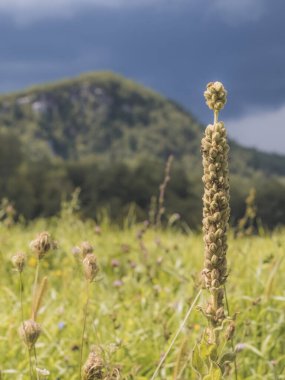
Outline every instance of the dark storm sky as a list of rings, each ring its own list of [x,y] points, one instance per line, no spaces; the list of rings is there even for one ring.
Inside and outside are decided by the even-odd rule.
[[[50,81],[92,70],[113,70],[148,86],[181,103],[203,122],[211,121],[212,117],[204,104],[203,92],[206,82],[213,80],[223,81],[229,92],[229,101],[221,116],[227,123],[231,136],[244,144],[285,154],[285,0],[88,0],[0,0],[0,92],[9,92],[37,83]]]

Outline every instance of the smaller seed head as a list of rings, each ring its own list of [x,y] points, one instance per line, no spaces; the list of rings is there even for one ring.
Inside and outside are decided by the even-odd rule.
[[[81,243],[79,247],[83,260],[86,256],[86,255],[94,253],[93,252],[93,247],[89,242],[85,241]]]
[[[103,379],[104,373],[103,375],[104,366],[103,361],[100,354],[95,352],[90,352],[90,353],[87,360],[84,365],[82,371],[82,379],[85,380],[98,380]]]
[[[39,234],[36,239],[31,242],[30,245],[31,249],[35,252],[39,259],[39,260],[43,258],[49,250],[55,249],[57,248],[57,244],[56,242],[52,240],[51,236],[48,232],[44,231]]]
[[[41,328],[39,324],[36,321],[32,320],[28,320],[24,322],[23,323],[19,330],[19,334],[22,339],[27,346],[30,351],[34,346],[37,340],[41,333]]]
[[[20,273],[22,272],[25,266],[26,262],[26,255],[24,253],[20,252],[16,254],[12,257],[12,262],[17,271]]]
[[[88,253],[83,260],[83,267],[86,279],[90,282],[93,282],[95,279],[98,273],[99,269],[95,255],[92,254],[92,253]]]
[[[206,100],[206,104],[207,104],[209,108],[215,111],[219,111],[224,108],[225,103],[226,105],[227,99],[227,92],[221,82],[210,82],[207,86],[207,88],[204,94]]]

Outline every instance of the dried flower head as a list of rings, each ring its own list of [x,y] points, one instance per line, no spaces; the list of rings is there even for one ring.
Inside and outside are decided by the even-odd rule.
[[[238,343],[235,347],[235,352],[238,353],[246,349],[247,347],[245,343]]]
[[[203,227],[206,253],[205,268],[206,286],[209,288],[213,287],[218,288],[223,285],[226,279],[226,262],[227,238],[226,236],[230,211],[229,204],[229,198],[228,159],[228,151],[229,149],[226,138],[226,131],[222,122],[206,127],[205,136],[202,141],[203,160],[204,172],[203,180],[204,184],[204,190]]]
[[[57,248],[57,244],[56,242],[52,240],[51,236],[48,232],[44,231],[39,234],[36,239],[31,242],[30,245],[31,249],[35,252],[39,259],[41,259],[45,256],[48,251]]]
[[[207,86],[207,88],[204,94],[206,100],[206,104],[207,104],[209,108],[215,111],[219,111],[224,108],[225,103],[226,105],[227,99],[227,92],[224,87],[222,83],[217,81],[218,82],[210,82]]]
[[[23,323],[19,330],[19,334],[20,336],[27,346],[30,351],[34,346],[37,340],[41,333],[41,328],[39,324],[36,321],[32,320],[28,320],[24,322]]]
[[[204,184],[203,211],[203,227],[205,247],[205,266],[203,272],[206,286],[214,296],[213,304],[211,304],[211,310],[208,314],[211,318],[212,322],[219,324],[224,318],[223,307],[223,291],[219,288],[225,283],[227,276],[227,262],[226,258],[227,246],[227,236],[228,222],[230,213],[229,202],[228,156],[229,149],[226,138],[226,131],[222,122],[218,122],[213,125],[209,125],[206,130],[205,135],[202,141],[203,162],[204,172],[203,180]]]
[[[98,273],[99,269],[97,262],[96,256],[94,254],[90,253],[88,254],[87,254],[83,260],[83,267],[86,279],[90,282],[93,282],[95,279]]]
[[[205,94],[206,100],[210,108],[214,109],[215,117],[214,125],[208,125],[205,131],[205,135],[202,141],[203,166],[204,170],[203,180],[204,184],[203,209],[203,228],[205,248],[205,259],[203,273],[206,288],[208,288],[211,294],[211,299],[206,308],[205,312],[213,328],[221,324],[225,317],[223,301],[224,297],[223,285],[225,284],[227,277],[227,234],[230,211],[229,202],[228,150],[227,135],[223,122],[218,122],[218,111],[224,106],[226,99],[226,91],[220,82],[216,82],[208,84]],[[209,94],[213,95],[211,98]]]
[[[99,352],[91,351],[89,355],[87,360],[82,369],[82,379],[85,380],[96,380],[103,379],[104,377],[104,364],[101,356]]]
[[[79,247],[83,260],[88,254],[92,254],[94,249],[93,248],[93,247],[89,242],[85,241],[81,243]]]
[[[12,257],[12,262],[17,271],[20,273],[22,272],[25,266],[26,262],[26,255],[24,253],[20,252],[16,254]]]

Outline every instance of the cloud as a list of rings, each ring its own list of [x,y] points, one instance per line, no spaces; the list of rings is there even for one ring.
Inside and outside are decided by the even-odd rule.
[[[259,20],[264,13],[266,9],[266,0],[211,0],[211,10],[222,17],[228,24],[239,24],[242,20],[242,22],[255,21]]]
[[[237,120],[230,120],[226,121],[226,125],[229,132],[229,135],[237,141],[248,147],[257,147],[265,151],[285,154],[285,104],[280,108],[275,110],[261,111],[254,111],[249,115]]]
[[[0,0],[0,12],[10,16],[19,23],[27,23],[45,18],[71,18],[75,13],[88,7],[111,9],[118,9],[146,7],[173,7],[178,8],[182,6],[193,7],[199,8],[206,13],[214,14],[231,24],[242,21],[251,21],[259,19],[264,11],[266,0],[169,0],[77,0]]]
[[[88,7],[111,9],[134,8],[149,6],[169,5],[170,4],[168,0],[0,0],[0,12],[10,16],[19,23],[29,23],[29,22],[44,18],[51,18],[56,17],[67,18],[72,17],[75,13]],[[184,3],[187,0],[175,0],[174,4]]]

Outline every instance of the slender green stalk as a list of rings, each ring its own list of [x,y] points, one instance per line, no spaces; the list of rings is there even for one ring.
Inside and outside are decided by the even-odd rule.
[[[32,308],[32,318],[34,318],[34,304],[36,297],[38,281],[40,265],[40,261],[38,258],[37,263],[35,277],[33,289],[33,298],[32,303],[33,301]]]
[[[35,313],[34,304],[36,299],[38,283],[39,274],[40,266],[40,259],[38,259],[37,262],[35,277],[33,289],[33,293],[32,308],[32,320],[35,320]],[[38,368],[38,364],[36,350],[35,346],[33,347],[33,351],[35,362],[35,367]],[[36,379],[39,380],[39,375],[36,369]],[[30,351],[29,350],[31,356],[31,349]]]
[[[19,276],[20,298],[21,316],[21,320],[24,331],[25,332],[24,318],[23,303],[23,285],[22,274],[23,273],[19,272]],[[33,378],[33,371],[32,364],[31,353],[29,349],[28,350],[29,363],[30,379],[32,380]],[[26,339],[27,341],[27,338]]]
[[[173,160],[173,155],[170,155],[166,163],[165,170],[165,175],[163,181],[160,186],[159,189],[158,206],[156,222],[156,228],[160,228],[161,227],[161,223],[162,217],[165,212],[164,202],[165,200],[165,193],[168,183],[170,180],[170,173]]]
[[[36,347],[34,345],[34,350],[33,348],[35,361],[36,371],[36,376],[37,380],[39,380],[39,374],[37,370],[38,366],[38,362],[37,357]]]
[[[218,117],[219,111],[215,110],[214,113],[214,124],[218,123]]]
[[[228,315],[230,315],[230,311],[229,306],[227,295],[226,286],[226,284],[224,284],[224,294],[226,306]],[[238,380],[238,374],[236,358],[234,360],[235,379],[236,380]],[[231,337],[230,342],[231,340],[231,346],[234,353],[234,346],[233,337]]]
[[[19,275],[20,283],[20,299],[21,311],[21,315],[22,323],[24,323],[24,319],[23,304],[23,287],[22,274],[20,271]]]
[[[88,312],[88,308],[90,300],[90,283],[87,279],[86,284],[86,290],[87,298],[86,303],[84,307],[83,324],[82,335],[81,339],[80,354],[79,374],[79,380],[81,379],[83,355],[84,337],[86,328],[87,316]]]
[[[151,380],[153,380],[156,378],[161,367],[167,357],[175,342],[178,336],[181,332],[185,325],[192,311],[200,296],[201,294],[202,290],[201,288],[190,306],[188,310],[184,319],[176,332],[168,348],[165,353],[162,357],[152,377],[151,376]]]

